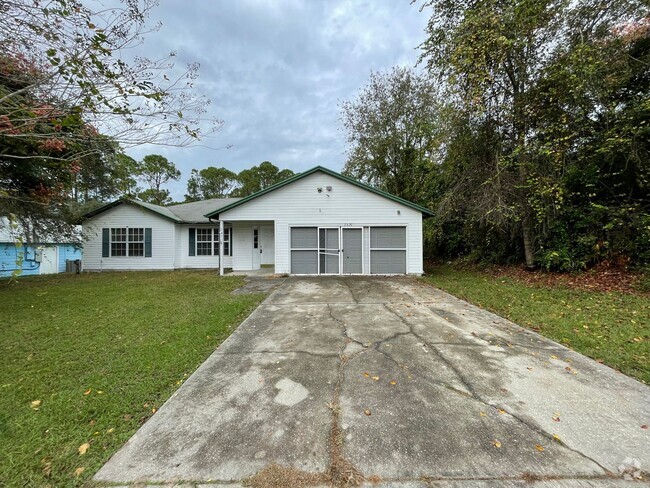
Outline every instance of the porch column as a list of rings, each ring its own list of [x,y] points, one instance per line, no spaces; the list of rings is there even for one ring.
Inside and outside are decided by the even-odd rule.
[[[224,274],[224,255],[223,257],[224,251],[224,224],[223,220],[219,220],[219,273],[222,277]],[[232,246],[232,242],[230,245]]]

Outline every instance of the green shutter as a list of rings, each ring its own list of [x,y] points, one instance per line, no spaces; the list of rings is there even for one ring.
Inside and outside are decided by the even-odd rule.
[[[152,229],[150,228],[145,228],[145,248],[144,252],[145,257],[152,257]]]
[[[189,228],[189,256],[195,256],[195,228]]]
[[[109,257],[110,255],[110,229],[108,228],[103,228],[102,231],[102,257]]]

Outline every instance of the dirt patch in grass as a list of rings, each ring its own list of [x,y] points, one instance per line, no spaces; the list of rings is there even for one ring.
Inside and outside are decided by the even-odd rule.
[[[627,268],[605,262],[586,271],[573,273],[565,273],[549,272],[540,270],[530,271],[523,268],[514,266],[502,267],[493,267],[485,268],[487,272],[496,278],[507,277],[528,285],[550,287],[565,287],[578,290],[604,292],[614,292],[650,296],[650,291],[644,290],[641,285],[645,276],[641,273],[632,271]]]

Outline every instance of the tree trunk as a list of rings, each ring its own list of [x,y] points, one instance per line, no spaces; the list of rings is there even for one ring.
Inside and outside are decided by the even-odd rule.
[[[524,248],[526,264],[527,268],[531,269],[535,267],[535,261],[532,241],[530,225],[525,217],[522,222],[522,231]]]

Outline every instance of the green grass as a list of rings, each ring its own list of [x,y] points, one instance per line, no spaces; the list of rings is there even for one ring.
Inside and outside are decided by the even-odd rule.
[[[217,277],[214,272],[178,272],[136,272],[48,276],[19,279],[16,283],[0,282],[0,358],[0,486],[76,486],[84,484],[138,428],[182,383],[258,304],[263,295],[231,295],[231,291],[244,283],[241,277]],[[78,449],[84,443],[90,443],[88,451],[80,456]],[[40,405],[32,407],[33,401],[41,401]]]
[[[582,291],[563,287],[556,287],[527,285],[505,277],[498,278],[476,269],[460,269],[446,265],[433,267],[424,279],[437,287],[526,327],[532,328],[543,335],[579,352],[606,364],[646,383],[650,383],[650,298],[642,296],[611,292]]]

